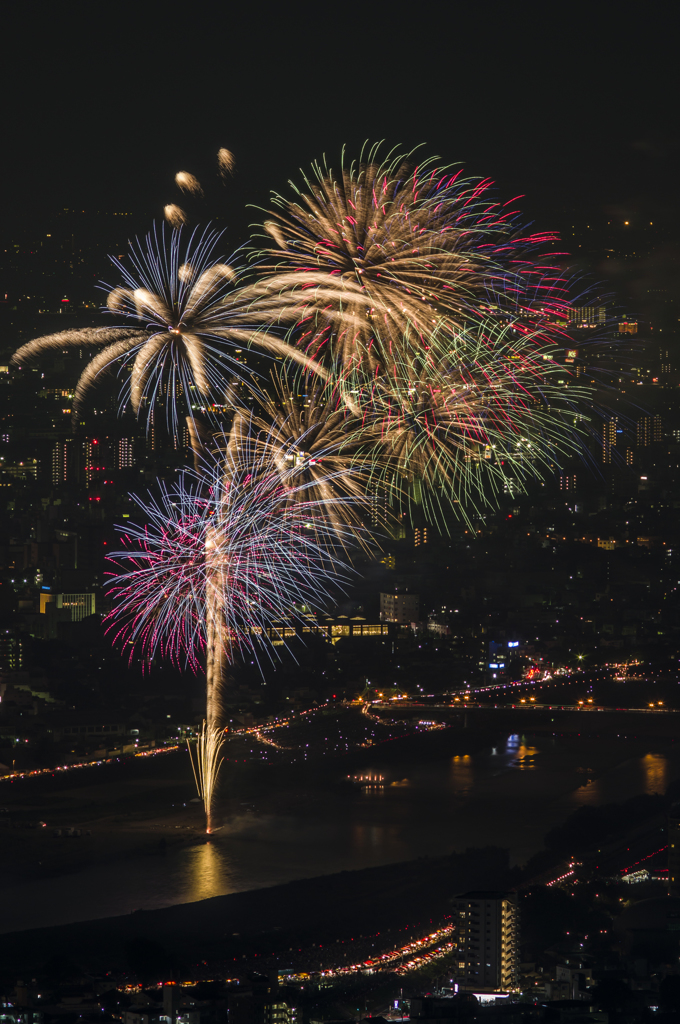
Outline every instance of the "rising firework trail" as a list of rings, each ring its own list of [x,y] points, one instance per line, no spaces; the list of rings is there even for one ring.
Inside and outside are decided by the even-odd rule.
[[[224,735],[221,702],[226,669],[237,657],[248,653],[258,664],[263,653],[273,659],[275,641],[280,642],[287,624],[310,624],[310,615],[327,607],[333,586],[349,579],[349,569],[341,550],[350,539],[340,534],[328,515],[330,500],[317,499],[308,485],[272,469],[267,452],[252,439],[243,438],[236,458],[227,452],[223,461],[209,460],[201,474],[185,473],[173,487],[161,486],[160,498],[135,499],[146,525],[124,527],[122,549],[112,556],[114,571],[108,584],[115,606],[107,622],[117,641],[148,659],[158,654],[186,668],[206,667],[206,716],[198,751],[197,780],[206,811],[208,832],[214,827],[213,798]]]

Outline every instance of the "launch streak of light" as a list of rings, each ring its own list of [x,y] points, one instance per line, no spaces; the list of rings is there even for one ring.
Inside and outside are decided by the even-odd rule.
[[[115,606],[107,620],[117,642],[148,659],[157,654],[197,670],[205,659],[206,683],[206,719],[199,741],[195,771],[198,790],[204,802],[209,830],[223,734],[221,696],[227,666],[240,654],[258,663],[262,651],[274,661],[274,641],[289,634],[287,622],[305,623],[331,599],[331,589],[349,578],[349,567],[339,555],[346,541],[328,517],[330,500],[315,499],[308,483],[299,483],[294,469],[282,476],[262,453],[255,439],[245,435],[237,451],[225,454],[225,461],[208,461],[200,473],[184,472],[172,486],[162,484],[160,498],[144,502],[135,497],[146,525],[126,524],[123,531],[124,548],[109,558],[116,570],[108,584]]]

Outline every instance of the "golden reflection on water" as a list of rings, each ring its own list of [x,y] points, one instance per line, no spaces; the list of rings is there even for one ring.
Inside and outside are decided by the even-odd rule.
[[[668,782],[669,761],[664,755],[648,753],[636,762],[641,770],[645,793],[650,795],[655,793],[664,794]],[[577,805],[597,805],[616,801],[622,799],[612,787],[612,780],[605,777],[601,779],[593,779],[577,789],[573,794],[572,799]]]
[[[642,759],[642,765],[645,775],[645,791],[648,795],[656,793],[661,794],[665,792],[667,781],[668,760],[662,755],[648,753]]]
[[[528,746],[523,742],[517,750],[515,765],[519,770],[532,770],[536,769],[535,758],[539,752],[538,748]]]
[[[451,780],[454,789],[465,793],[471,789],[474,782],[474,775],[472,759],[470,755],[456,755],[451,760]]]
[[[224,893],[225,862],[223,856],[214,842],[207,842],[191,849],[188,876],[190,880],[189,897],[190,901],[196,901],[209,898]]]

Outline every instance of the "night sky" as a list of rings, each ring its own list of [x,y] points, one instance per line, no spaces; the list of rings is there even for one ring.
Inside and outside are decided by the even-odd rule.
[[[464,160],[470,172],[495,177],[504,196],[526,193],[525,207],[543,228],[565,223],[573,209],[639,211],[677,218],[677,65],[672,5],[459,3],[367,4],[163,4],[151,3],[22,3],[4,10],[2,203],[4,230],[53,207],[83,205],[134,210],[150,218],[175,196],[173,173],[185,167],[209,181],[219,145],[235,151],[239,175],[229,191],[213,199],[237,235],[246,231],[245,202],[265,202],[268,194],[325,151],[336,161],[342,142],[355,150],[366,137],[410,146],[423,142],[447,161]]]

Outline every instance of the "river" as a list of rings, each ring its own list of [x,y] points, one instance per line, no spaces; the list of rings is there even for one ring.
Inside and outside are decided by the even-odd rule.
[[[680,777],[680,746],[657,740],[517,735],[513,734],[475,752],[411,764],[399,772],[381,762],[379,755],[369,756],[360,774],[385,777],[382,786],[349,785],[342,791],[317,792],[294,814],[245,810],[232,816],[211,841],[175,849],[163,856],[139,856],[95,865],[60,877],[0,881],[0,932],[5,932],[129,913],[139,908],[152,909],[298,879],[488,845],[508,846],[512,863],[522,863],[542,846],[543,835],[580,805],[619,801],[639,793],[664,792],[669,782]]]

